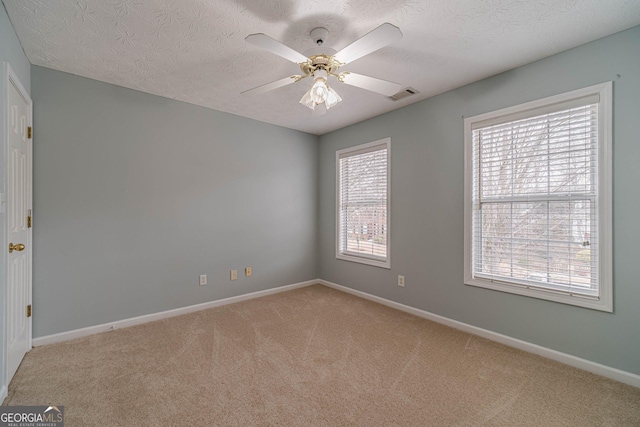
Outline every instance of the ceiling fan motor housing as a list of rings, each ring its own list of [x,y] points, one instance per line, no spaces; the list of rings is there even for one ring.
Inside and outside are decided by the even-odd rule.
[[[318,55],[314,55],[309,57],[309,61],[304,63],[300,64],[300,68],[304,75],[312,75],[316,70],[321,69],[325,70],[329,75],[337,75],[337,71],[342,64],[336,60],[333,56],[324,54],[320,54]]]

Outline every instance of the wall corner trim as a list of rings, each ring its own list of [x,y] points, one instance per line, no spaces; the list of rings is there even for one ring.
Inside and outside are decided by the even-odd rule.
[[[207,309],[221,306],[283,292],[320,283],[318,279],[306,281],[236,296],[169,310],[116,321],[63,332],[36,338],[32,340],[33,347],[37,347],[66,341],[99,333],[111,331],[122,328],[146,323],[169,318]]]
[[[2,386],[2,388],[0,390],[0,403],[1,403],[6,399],[8,395],[8,391],[7,386]]]
[[[640,388],[640,375],[604,365],[515,338],[471,325],[432,313],[347,287],[321,279],[317,282],[325,286],[375,302],[444,325],[475,335],[527,352],[534,354],[583,370],[617,381]]]

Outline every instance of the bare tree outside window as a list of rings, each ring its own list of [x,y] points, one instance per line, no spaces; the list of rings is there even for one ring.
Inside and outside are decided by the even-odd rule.
[[[338,254],[365,258],[385,262],[388,258],[388,143],[385,139],[382,143],[378,142],[344,150],[339,154],[338,163],[338,187],[339,191],[338,200]]]
[[[474,264],[476,274],[537,285],[587,291],[597,290],[597,245],[592,244],[597,234],[595,217],[597,212],[597,163],[598,107],[596,103],[473,130],[474,160]]]
[[[465,167],[464,206],[464,281],[467,285],[609,312],[613,311],[612,240],[612,176],[613,82],[607,82],[470,117],[464,118]]]

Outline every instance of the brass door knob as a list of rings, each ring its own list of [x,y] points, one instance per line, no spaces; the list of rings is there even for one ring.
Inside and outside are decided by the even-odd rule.
[[[10,243],[9,246],[9,253],[11,253],[15,250],[16,251],[22,251],[25,249],[25,245],[21,243],[19,243],[15,245],[12,243]]]

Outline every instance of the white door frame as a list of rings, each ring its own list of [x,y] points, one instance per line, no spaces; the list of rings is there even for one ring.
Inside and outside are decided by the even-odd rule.
[[[9,107],[9,85],[13,84],[28,103],[29,108],[27,126],[32,126],[33,103],[28,93],[11,67],[9,63],[4,61],[3,95],[2,102],[4,103],[5,109],[2,119],[5,130],[1,136],[4,154],[4,185],[0,190],[4,196],[2,203],[4,203],[2,226],[4,231],[4,237],[1,242],[2,264],[5,268],[4,275],[5,286],[2,290],[4,298],[4,310],[3,353],[2,357],[3,365],[3,376],[0,388],[0,399],[6,397],[7,388],[11,378],[8,378],[8,344],[7,340],[8,334],[8,303],[7,299],[8,273],[8,215],[6,203],[9,175],[8,171],[9,131],[8,121]],[[30,228],[26,245],[28,249],[28,261],[29,265],[27,298],[28,304],[32,304],[32,233]],[[28,181],[29,195],[28,206],[32,210],[33,182],[33,165],[32,148],[33,144],[31,139],[28,145],[28,164],[29,174]],[[27,319],[28,325],[28,348],[32,348],[32,317]]]

